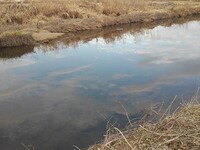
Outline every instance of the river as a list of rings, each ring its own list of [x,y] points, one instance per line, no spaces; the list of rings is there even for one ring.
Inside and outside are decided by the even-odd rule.
[[[173,24],[168,24],[162,23],[156,26],[151,26],[139,28],[134,25],[109,29],[105,31],[99,31],[98,35],[94,32],[89,34],[78,34],[72,38],[65,38],[58,41],[33,47],[24,47],[5,49],[0,50],[0,150],[24,150],[23,144],[28,145],[33,145],[36,150],[70,150],[75,149],[73,145],[83,148],[102,140],[109,120],[117,127],[124,127],[126,120],[126,111],[128,112],[131,119],[139,119],[146,109],[153,105],[165,102],[166,107],[176,95],[178,99],[174,102],[176,106],[190,99],[196,92],[200,84],[200,22],[195,20]]]

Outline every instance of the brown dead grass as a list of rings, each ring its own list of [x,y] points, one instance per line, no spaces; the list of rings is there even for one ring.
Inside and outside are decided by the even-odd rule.
[[[12,47],[19,46],[34,45],[35,43],[34,39],[33,39],[31,34],[19,32],[15,31],[17,32],[6,32],[2,33],[1,37],[0,38],[0,47]]]
[[[118,129],[113,127],[115,134],[110,134],[112,135],[107,134],[105,140],[100,144],[94,145],[87,150],[134,150],[132,149],[139,150],[178,150],[176,149],[185,150],[199,150],[200,146],[200,105],[195,99],[189,103],[182,106],[178,112],[175,112],[169,116],[168,116],[163,119],[162,118],[156,123],[148,123],[140,124],[138,128],[133,128],[123,132]]]
[[[15,3],[5,3],[0,5],[0,26],[17,25],[32,25],[41,28],[49,23],[55,22],[59,23],[65,21],[92,18],[97,18],[102,20],[101,26],[106,26],[106,20],[110,21],[115,19],[121,16],[124,18],[129,17],[125,15],[133,15],[132,17],[139,14],[143,15],[144,14],[148,13],[153,15],[162,13],[162,15],[167,13],[180,15],[180,10],[182,14],[191,14],[195,12],[199,13],[200,6],[199,2],[186,0],[187,1],[179,1],[159,0],[155,1],[149,0],[128,0],[124,1],[120,0],[61,0],[56,1],[52,0],[46,0],[42,1],[38,0],[34,0],[36,1],[28,2],[28,1],[21,4]]]
[[[0,23],[3,25],[22,24],[33,23],[38,23],[39,20],[48,21],[56,18],[59,19],[79,19],[95,17],[99,16],[118,16],[131,13],[133,11],[140,10],[144,7],[146,3],[145,0],[138,1],[138,0],[133,1],[129,0],[128,1],[114,0],[106,1],[108,0],[98,0],[100,1],[94,0],[62,0],[58,1],[50,0],[45,0],[47,1],[42,1],[24,2],[23,4],[13,3],[9,3],[1,4],[0,7],[0,16],[1,18]]]

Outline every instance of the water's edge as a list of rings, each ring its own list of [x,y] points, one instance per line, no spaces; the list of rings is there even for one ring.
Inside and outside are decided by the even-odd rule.
[[[199,13],[200,13],[197,9],[197,11],[194,11],[191,15],[188,10],[189,15],[180,15],[182,14],[176,15],[162,15],[164,16],[160,15],[159,14],[160,18],[158,17],[147,18],[143,17],[142,18],[138,20],[134,20],[134,18],[131,22],[131,16],[127,17],[129,21],[125,21],[121,18],[122,22],[118,21],[118,23],[100,27],[99,28],[95,28],[78,30],[73,30],[69,32],[65,33],[58,32],[58,33],[54,32],[44,31],[43,30],[39,31],[26,32],[20,31],[19,35],[18,31],[9,33],[8,35],[0,37],[0,49],[8,47],[30,46],[34,46],[39,45],[43,43],[48,43],[52,41],[56,41],[60,39],[66,38],[71,40],[71,38],[77,38],[73,36],[76,36],[80,34],[84,34],[90,32],[89,34],[93,33],[93,32],[97,32],[115,28],[116,29],[125,26],[125,27],[129,26],[133,26],[137,28],[151,28],[157,26],[157,25],[166,24],[170,25],[177,21],[189,20],[193,18],[193,19],[196,18],[196,20],[200,18]],[[93,36],[95,35],[91,35],[90,38]],[[136,16],[132,16],[133,18]],[[149,15],[145,16],[148,17]]]

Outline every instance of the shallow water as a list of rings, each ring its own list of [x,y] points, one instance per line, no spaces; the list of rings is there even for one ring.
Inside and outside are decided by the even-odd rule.
[[[34,146],[36,150],[69,150],[74,149],[72,145],[75,145],[81,148],[87,147],[103,138],[103,134],[106,129],[106,124],[111,117],[115,118],[116,126],[123,126],[126,121],[125,114],[122,105],[125,107],[132,118],[138,118],[142,112],[153,104],[164,102],[168,105],[177,94],[176,106],[183,101],[188,101],[198,88],[200,84],[200,21],[190,21],[190,22],[168,26],[160,26],[137,30],[133,27],[127,31],[123,28],[117,28],[115,32],[106,33],[93,39],[86,36],[84,40],[80,41],[76,40],[71,44],[66,39],[48,46],[45,45],[37,47],[23,47],[15,49],[5,49],[0,51],[0,150],[6,150],[11,149],[20,150],[25,149],[22,144]],[[115,35],[117,32],[122,32],[125,30],[126,32]]]

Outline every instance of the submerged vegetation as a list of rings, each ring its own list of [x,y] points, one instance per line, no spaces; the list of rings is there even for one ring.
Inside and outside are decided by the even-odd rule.
[[[200,14],[200,2],[197,0],[175,0],[128,0],[124,1],[118,0],[72,0],[58,1],[50,0],[46,1],[36,0],[30,1],[24,1],[21,3],[17,3],[5,1],[0,2],[0,18],[1,16],[0,25],[0,47],[6,47],[16,45],[14,44],[2,44],[4,31],[18,31],[26,34],[24,35],[35,33],[35,32],[44,34],[48,32],[59,33],[64,33],[80,31],[87,30],[92,30],[103,27],[117,25],[121,24],[136,23],[144,23],[151,22],[157,20],[183,17]],[[29,42],[23,43],[22,41],[21,45],[26,45],[30,44]],[[48,41],[41,37],[42,41]],[[20,45],[18,41],[16,46]]]
[[[174,150],[178,149],[185,150],[190,150],[188,149],[196,150],[200,148],[200,104],[196,100],[184,105],[177,111],[170,115],[167,115],[170,110],[170,106],[166,111],[160,118],[160,120],[156,123],[151,122],[141,123],[136,127],[129,128],[128,130],[122,131],[112,126],[112,130],[115,133],[109,134],[109,131],[105,137],[105,140],[101,143],[93,146],[88,149],[91,150],[123,150],[121,149],[128,150],[134,150],[132,149],[139,150],[168,150]],[[160,112],[153,111],[157,114]]]

